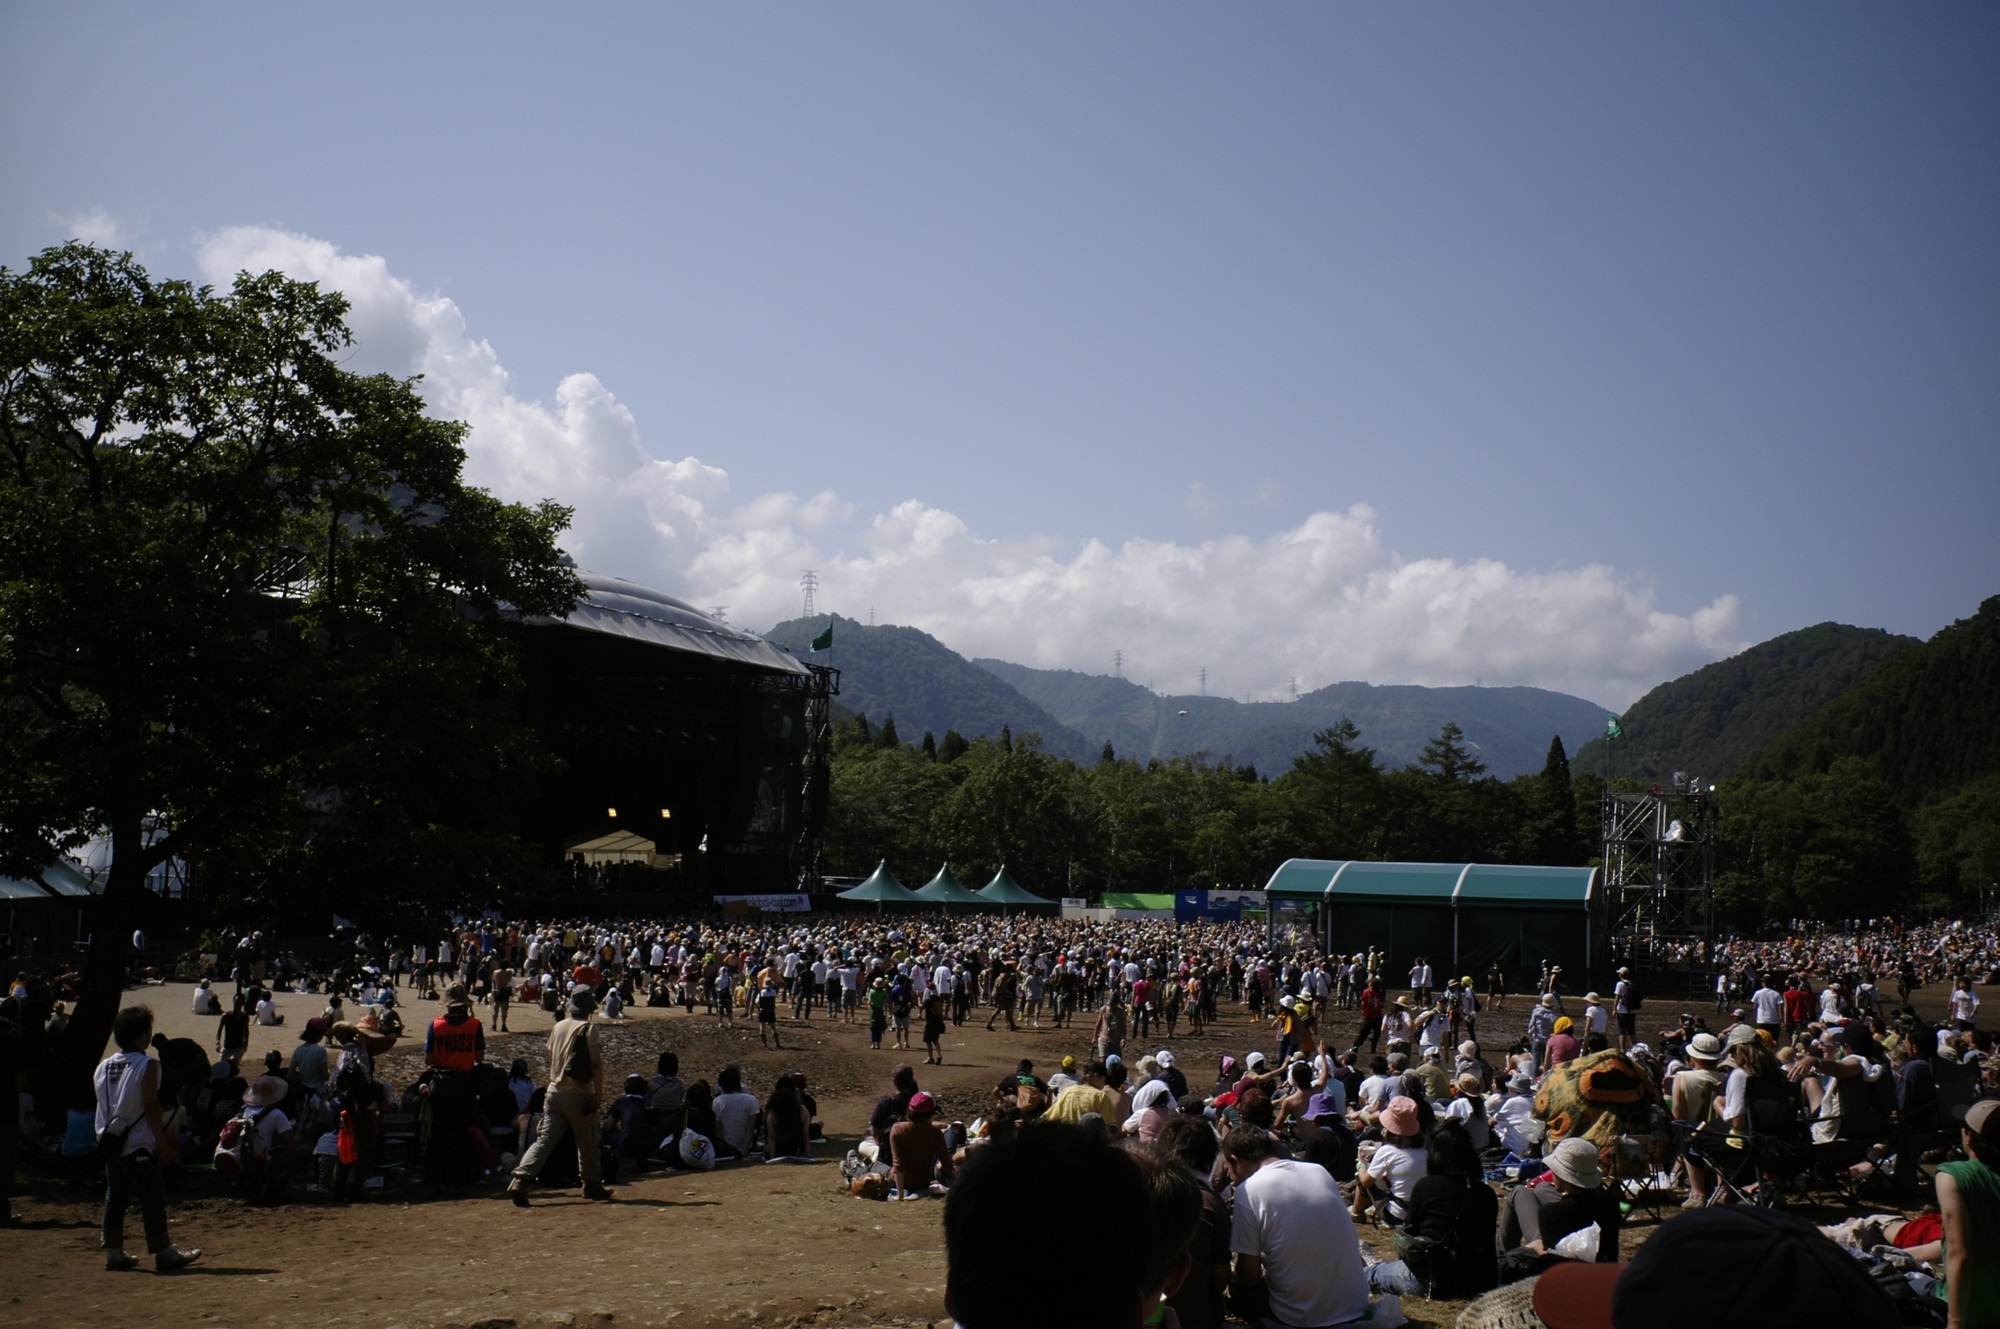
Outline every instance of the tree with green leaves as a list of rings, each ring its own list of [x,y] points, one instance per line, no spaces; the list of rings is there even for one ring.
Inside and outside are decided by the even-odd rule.
[[[370,923],[489,898],[533,862],[501,822],[508,798],[529,791],[545,760],[531,733],[493,704],[516,680],[501,626],[507,613],[566,614],[581,588],[556,547],[567,509],[506,505],[462,482],[465,426],[429,418],[412,382],[344,370],[346,299],[276,273],[240,275],[227,293],[152,278],[131,256],[73,244],[45,251],[23,271],[0,269],[0,760],[0,861],[18,873],[102,834],[112,851],[81,994],[57,1063],[63,1090],[74,1094],[103,1047],[122,993],[126,939],[149,913],[148,871],[172,857],[192,865],[225,910],[258,911],[282,896],[315,891]]]

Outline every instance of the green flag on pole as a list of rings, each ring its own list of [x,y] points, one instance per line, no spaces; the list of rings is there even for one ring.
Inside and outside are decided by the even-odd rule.
[[[1607,716],[1606,735],[1607,740],[1615,740],[1623,737],[1624,733],[1618,717],[1614,715]]]
[[[833,627],[830,622],[826,629],[812,640],[809,650],[814,653],[824,650],[830,650],[833,644]]]

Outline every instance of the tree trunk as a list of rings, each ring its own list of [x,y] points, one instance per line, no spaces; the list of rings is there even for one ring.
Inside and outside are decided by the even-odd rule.
[[[151,865],[138,818],[113,829],[113,861],[106,887],[94,906],[90,940],[80,994],[62,1037],[50,1051],[51,1085],[65,1107],[87,1108],[94,1099],[91,1075],[111,1036],[114,1019],[125,998],[131,935],[145,918],[145,876]]]

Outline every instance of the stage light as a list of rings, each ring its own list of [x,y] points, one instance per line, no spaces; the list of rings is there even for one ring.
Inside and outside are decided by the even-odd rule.
[[[607,817],[615,819],[618,814],[617,808],[615,806],[611,807],[607,807]]]
[[[671,819],[672,814],[670,809],[666,808],[660,808],[660,817],[663,819]]]

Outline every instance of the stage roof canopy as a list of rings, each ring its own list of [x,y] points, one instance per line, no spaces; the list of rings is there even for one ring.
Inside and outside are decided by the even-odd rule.
[[[785,650],[755,635],[735,628],[661,592],[617,578],[582,571],[585,594],[567,618],[529,617],[522,620],[536,626],[563,626],[625,638],[651,645],[708,657],[771,672],[798,675],[807,674],[806,667]]]

